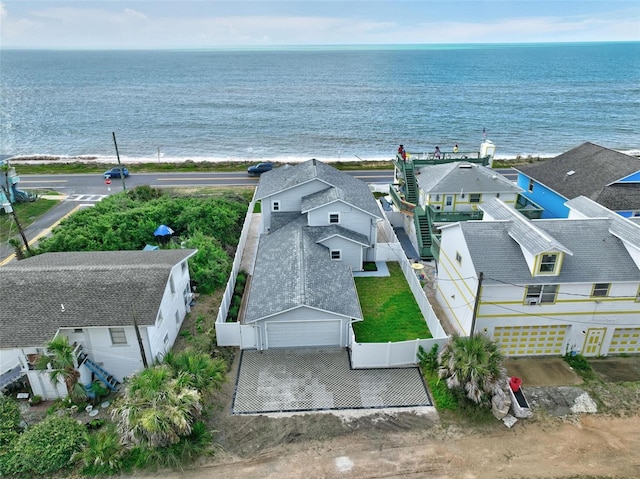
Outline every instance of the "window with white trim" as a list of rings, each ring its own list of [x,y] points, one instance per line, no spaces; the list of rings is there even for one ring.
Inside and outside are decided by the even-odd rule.
[[[609,283],[595,283],[593,287],[592,293],[591,296],[594,297],[605,297],[609,295],[609,292],[611,284]]]
[[[472,193],[470,194],[469,195],[469,203],[480,203],[481,199],[481,194],[479,193]]]
[[[276,212],[279,211],[280,211],[280,201],[275,201],[275,199],[272,203],[272,211]]]
[[[163,320],[163,316],[161,311],[159,311],[156,321],[156,326],[160,326]]]
[[[340,261],[341,259],[341,250],[331,250],[330,252],[331,260],[336,261]]]
[[[329,223],[332,224],[336,224],[340,223],[340,214],[338,213],[330,213],[329,216]]]
[[[175,313],[175,318],[176,324],[179,324],[180,322],[180,317],[179,312],[177,309]]]
[[[541,273],[553,273],[556,269],[558,258],[558,254],[542,254],[541,259],[539,271]]]
[[[173,276],[170,276],[170,289],[172,294],[175,294],[176,290],[174,281]]]
[[[534,183],[533,179],[530,179],[528,185],[528,190],[529,192],[533,192],[534,187]]]
[[[530,285],[526,287],[525,304],[546,304],[555,303],[558,285]]]
[[[164,337],[164,340],[163,341],[166,348],[169,344],[169,336],[167,332]]]
[[[128,344],[127,341],[125,330],[124,328],[109,328],[109,331],[111,339],[112,345],[124,345]]]

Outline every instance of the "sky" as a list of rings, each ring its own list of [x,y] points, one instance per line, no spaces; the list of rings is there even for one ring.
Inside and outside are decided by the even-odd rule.
[[[73,0],[0,0],[0,48],[59,49],[156,49],[349,45],[569,42],[640,41],[640,0],[425,0],[415,1],[393,0],[326,0],[254,1],[242,0],[224,1],[202,0],[109,0],[95,1]]]

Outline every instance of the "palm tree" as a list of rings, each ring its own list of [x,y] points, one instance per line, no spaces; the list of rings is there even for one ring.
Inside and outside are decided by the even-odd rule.
[[[188,349],[176,354],[170,351],[164,356],[163,361],[166,364],[177,374],[181,372],[185,373],[184,379],[187,380],[186,386],[193,388],[205,395],[209,394],[216,390],[220,389],[226,378],[226,363],[220,359],[212,359],[208,354],[190,349]]]
[[[36,368],[40,370],[46,370],[50,368],[50,379],[55,384],[59,381],[64,381],[67,388],[67,393],[73,402],[78,402],[86,398],[86,392],[84,388],[78,381],[80,374],[76,368],[75,361],[74,346],[71,344],[66,336],[57,336],[47,344],[47,354],[39,357],[36,364]]]
[[[490,397],[503,391],[507,382],[506,370],[503,366],[503,357],[497,344],[483,334],[476,334],[468,337],[463,337],[456,335],[452,336],[439,355],[439,365],[438,373],[440,378],[446,378],[446,382],[449,389],[460,389],[465,391],[468,398],[477,404],[481,403],[484,398]]]
[[[190,435],[195,421],[202,411],[201,393],[187,385],[190,380],[185,373],[175,374],[168,365],[155,365],[129,378],[125,386],[124,395],[115,402],[111,414],[124,441],[136,444],[144,444],[155,447],[165,447],[178,442],[181,437]]]

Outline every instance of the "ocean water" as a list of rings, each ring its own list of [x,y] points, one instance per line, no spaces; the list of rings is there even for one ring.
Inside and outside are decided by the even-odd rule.
[[[298,48],[258,50],[136,51],[0,51],[0,155],[32,155],[116,157],[112,131],[116,134],[120,155],[123,160],[264,160],[297,161],[316,158],[326,161],[390,159],[401,142],[409,152],[433,151],[437,144],[444,152],[457,143],[462,151],[477,151],[484,136],[496,144],[496,157],[554,156],[588,141],[632,154],[640,153],[640,42],[624,43],[497,45],[443,45],[415,46]]]

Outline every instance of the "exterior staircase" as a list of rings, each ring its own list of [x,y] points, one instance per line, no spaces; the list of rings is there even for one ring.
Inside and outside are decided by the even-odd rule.
[[[417,194],[417,186],[415,174],[415,171],[412,164],[407,163],[404,168],[404,172],[406,189],[406,201],[415,205],[417,204],[418,197]]]
[[[428,214],[428,210],[426,211],[421,208],[416,208],[415,212],[414,219],[419,247],[419,252],[421,260],[429,260],[433,259],[433,254],[431,250],[432,242],[432,233],[431,222]]]
[[[117,391],[121,383],[112,375],[105,370],[96,363],[90,359],[88,357],[85,352],[81,352],[78,358],[79,364],[80,365],[84,364],[88,369],[94,373],[97,377],[99,379],[112,391]]]

